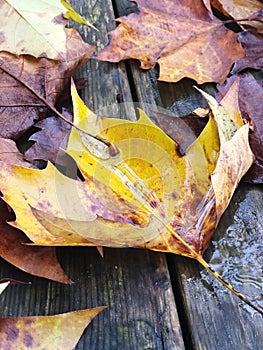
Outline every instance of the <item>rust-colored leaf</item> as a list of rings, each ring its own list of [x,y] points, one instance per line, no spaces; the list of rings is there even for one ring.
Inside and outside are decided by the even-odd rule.
[[[193,1],[182,1],[176,0],[156,1],[137,0],[140,11],[118,19],[120,25],[110,33],[110,44],[97,55],[100,60],[115,62],[125,59],[132,58],[140,60],[142,69],[152,68],[157,62],[160,67],[160,80],[174,82],[178,81],[184,77],[189,77],[200,83],[211,81],[223,83],[234,61],[244,57],[244,52],[238,41],[235,33],[225,28],[222,22],[212,16],[201,0]]]
[[[83,41],[78,33],[75,29],[65,29],[67,41],[66,44],[66,52],[63,56],[63,60],[59,61],[50,60],[45,58],[37,59],[31,56],[27,55],[16,56],[7,52],[0,52],[0,111],[1,115],[0,126],[0,137],[16,138],[31,126],[42,116],[44,107],[46,107],[45,100],[52,105],[54,105],[74,71],[89,58],[94,48]]]
[[[0,318],[0,339],[1,349],[5,350],[14,349],[42,349],[49,350],[60,349],[71,350],[75,348],[83,332],[88,325],[96,315],[106,307],[98,307],[92,309],[82,310],[65,313],[52,316],[33,316],[13,318]]]
[[[6,221],[14,220],[14,215],[7,207],[3,200],[0,200],[0,256],[11,264],[32,275],[42,277],[62,283],[72,283],[61,267],[57,260],[55,248],[51,247],[43,247],[29,246],[25,244],[30,243],[30,242],[26,236],[20,231],[13,227],[8,225]]]

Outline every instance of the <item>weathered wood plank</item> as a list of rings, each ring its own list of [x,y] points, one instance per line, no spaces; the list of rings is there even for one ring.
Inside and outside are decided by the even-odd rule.
[[[171,258],[171,266],[177,271],[178,277],[174,276],[181,292],[182,302],[184,306],[186,320],[189,326],[189,344],[193,344],[193,349],[231,349],[235,348],[247,350],[261,350],[263,342],[263,322],[262,317],[240,301],[204,271],[195,263],[189,263],[188,259],[179,257]],[[263,195],[262,187],[242,184],[236,192],[228,208],[220,222],[213,239],[213,246],[208,250],[207,255],[211,255],[211,265],[226,278],[240,291],[251,298],[262,307],[263,303],[262,293],[263,287],[262,255],[263,221],[262,217]]]
[[[87,329],[78,345],[77,349],[87,349],[91,350],[106,349],[183,349],[180,330],[177,326],[176,311],[172,302],[173,296],[165,260],[161,254],[139,250],[128,249],[124,250],[118,249],[105,249],[105,258],[101,258],[95,248],[60,248],[58,254],[60,262],[75,283],[71,285],[64,285],[27,275],[5,262],[1,262],[1,275],[33,282],[32,285],[12,285],[2,295],[0,301],[0,308],[4,317],[27,315],[48,315],[102,305],[108,306],[92,323]]]
[[[66,271],[75,282],[72,286],[63,285],[25,274],[3,261],[0,266],[0,275],[21,280],[30,280],[33,284],[29,286],[19,285],[9,287],[1,297],[0,302],[0,309],[5,317],[24,315],[48,315],[101,305],[109,307],[92,322],[78,344],[77,349],[180,349],[184,348],[176,307],[165,256],[161,254],[138,250],[105,249],[105,259],[101,258],[95,248],[60,248],[58,252],[59,258]],[[117,95],[121,93],[124,101],[132,101],[130,89],[124,63],[118,65],[91,60],[79,70],[77,77],[87,78],[87,87],[82,93],[83,99],[90,108],[96,111],[111,110],[115,117],[121,113],[134,119],[133,106],[127,103],[121,111],[117,103]],[[99,33],[81,28],[82,34],[91,43],[96,43],[100,46],[106,43],[107,39],[106,31],[111,29],[115,26],[112,6],[110,1],[91,1],[87,2],[72,1],[72,5],[82,14],[90,19],[100,31]]]
[[[124,62],[117,64],[99,61],[95,58],[91,58],[86,64],[79,69],[75,76],[86,79],[87,85],[85,89],[80,92],[83,99],[89,108],[100,115],[104,115],[111,112],[116,117],[123,117],[123,113],[130,116],[131,120],[135,118],[135,114],[131,104],[125,105],[126,110],[124,111],[119,106],[119,99],[121,94],[121,99],[128,102],[132,102],[132,98]],[[98,31],[92,30],[74,23],[74,27],[77,27],[84,40],[95,46],[95,53],[104,46],[108,41],[107,33],[114,28],[116,24],[111,1],[97,1],[93,0],[88,2],[74,1],[71,2],[75,9],[84,16],[86,15],[96,27]]]

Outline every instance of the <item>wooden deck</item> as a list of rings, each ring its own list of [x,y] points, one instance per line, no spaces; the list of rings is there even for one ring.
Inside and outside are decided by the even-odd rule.
[[[33,285],[12,285],[4,292],[0,300],[0,310],[4,317],[35,315],[47,315],[103,305],[109,307],[98,315],[86,330],[78,344],[77,349],[101,350],[183,349],[210,350],[261,350],[263,346],[263,321],[262,317],[243,305],[239,300],[215,281],[195,262],[185,258],[142,250],[130,249],[104,249],[104,258],[102,259],[95,248],[67,248],[58,248],[58,257],[66,272],[75,283],[71,285],[64,285],[25,274],[1,259],[0,276],[22,280],[31,281]],[[93,59],[78,71],[78,77],[87,78],[87,87],[81,95],[88,106],[95,111],[114,105],[113,114],[131,118],[135,118],[133,106],[127,104],[118,108],[118,101],[122,100],[126,102],[139,101],[146,112],[158,106],[169,109],[177,99],[173,109],[174,115],[185,115],[204,102],[194,91],[191,81],[186,79],[176,84],[160,83],[156,80],[157,72],[153,70],[146,72],[141,71],[137,62],[128,62],[117,64],[101,62]],[[242,184],[236,192],[214,235],[213,245],[208,249],[207,258],[219,272],[225,271],[227,277],[240,291],[262,303],[263,297],[262,293],[263,285],[262,260],[257,249],[260,244],[262,255],[263,225],[262,213],[263,197],[262,186]],[[115,18],[130,13],[130,2],[126,0],[120,1],[100,0],[78,1],[70,1],[79,12],[93,21],[99,32],[79,28],[88,41],[101,47],[108,42],[107,32],[115,27]]]

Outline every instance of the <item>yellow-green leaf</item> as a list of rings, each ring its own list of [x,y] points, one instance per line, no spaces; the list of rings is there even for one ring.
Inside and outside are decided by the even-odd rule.
[[[71,19],[74,21],[92,28],[96,30],[97,30],[94,26],[83,17],[78,14],[66,0],[60,0],[62,4],[67,10],[67,12],[63,14],[65,18]]]

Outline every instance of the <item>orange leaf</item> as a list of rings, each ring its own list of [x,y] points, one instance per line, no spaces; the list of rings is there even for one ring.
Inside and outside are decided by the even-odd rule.
[[[223,83],[234,61],[244,57],[244,52],[238,41],[235,33],[225,28],[222,22],[211,15],[201,0],[191,1],[187,0],[183,1],[175,0],[156,1],[137,0],[140,11],[118,19],[120,25],[110,33],[110,44],[98,54],[99,60],[117,62],[124,59],[132,58],[140,60],[142,69],[152,68],[157,62],[160,67],[160,80],[174,82],[178,81],[184,77],[189,77],[200,83],[211,81]]]

